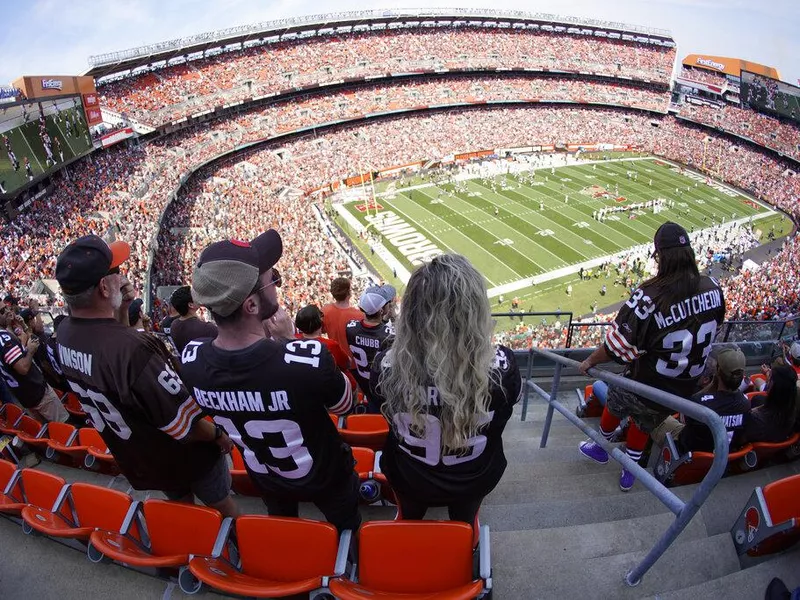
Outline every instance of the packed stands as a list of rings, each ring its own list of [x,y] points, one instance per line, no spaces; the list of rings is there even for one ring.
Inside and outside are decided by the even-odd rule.
[[[800,127],[788,121],[782,121],[760,113],[730,105],[719,108],[714,108],[706,105],[684,104],[681,109],[680,115],[687,119],[714,127],[732,134],[750,139],[760,145],[777,151],[796,160],[800,160]]]
[[[705,84],[721,87],[727,82],[726,76],[722,73],[718,73],[704,69],[699,69],[690,67],[682,66],[679,77]]]
[[[601,75],[668,84],[676,49],[632,42],[583,36],[513,30],[427,29],[350,34],[290,41],[221,54],[106,84],[99,88],[103,106],[153,125],[159,125],[224,104],[296,88],[399,73],[444,70],[548,70]]]

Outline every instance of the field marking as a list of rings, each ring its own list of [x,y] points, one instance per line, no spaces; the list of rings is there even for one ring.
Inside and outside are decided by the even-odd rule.
[[[24,141],[34,159],[43,173],[47,171],[42,165],[32,147],[24,131],[25,130],[20,129]],[[29,181],[27,174],[24,175],[25,182]],[[24,169],[24,161],[21,162],[21,168]],[[34,179],[37,177],[34,175]]]

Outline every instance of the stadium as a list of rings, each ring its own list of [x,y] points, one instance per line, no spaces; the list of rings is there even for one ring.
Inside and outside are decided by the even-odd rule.
[[[758,394],[762,365],[793,363],[800,309],[797,236],[800,148],[799,89],[783,82],[775,68],[734,58],[689,54],[682,58],[670,31],[621,23],[510,11],[466,9],[412,9],[325,14],[253,24],[90,57],[88,70],[77,77],[24,76],[0,94],[1,288],[10,312],[34,308],[49,335],[69,303],[56,278],[58,256],[73,239],[92,234],[131,245],[123,270],[142,306],[142,325],[172,349],[171,337],[159,327],[179,286],[190,285],[202,250],[218,240],[253,240],[272,227],[282,236],[280,304],[293,319],[305,306],[330,304],[333,279],[351,278],[353,303],[376,283],[396,287],[403,319],[403,295],[414,271],[449,253],[463,254],[484,278],[494,320],[493,340],[515,351],[524,389],[503,433],[508,468],[480,506],[480,521],[448,530],[448,512],[439,505],[428,510],[429,528],[401,530],[391,477],[381,472],[379,457],[391,428],[382,415],[333,414],[336,430],[353,449],[360,481],[362,530],[338,532],[311,503],[302,502],[297,522],[273,523],[252,474],[246,445],[234,450],[229,468],[239,516],[235,523],[211,508],[190,507],[128,483],[108,447],[115,425],[91,440],[112,412],[71,388],[54,387],[70,416],[66,424],[43,421],[15,403],[10,360],[1,365],[9,385],[0,412],[0,525],[7,548],[0,580],[3,597],[180,597],[194,593],[239,597],[416,598],[631,598],[760,597],[774,576],[799,587],[800,417],[780,439],[729,446],[721,416],[653,384],[633,391],[711,428],[714,452],[683,452],[670,436],[638,458],[616,448],[603,468],[584,459],[575,449],[603,424],[592,381],[626,386],[622,365],[609,363],[587,375],[578,366],[617,329],[615,320],[658,269],[652,241],[667,220],[679,224],[690,238],[700,271],[715,277],[725,301],[724,321],[714,343],[742,349],[748,393]],[[637,473],[635,486],[622,495],[618,462]]]

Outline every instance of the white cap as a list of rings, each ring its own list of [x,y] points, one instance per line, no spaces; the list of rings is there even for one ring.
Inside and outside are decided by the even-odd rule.
[[[800,359],[800,341],[796,341],[792,343],[792,344],[789,351],[792,358],[796,359]]]
[[[386,298],[383,294],[372,291],[366,291],[361,297],[358,304],[359,308],[367,315],[373,315],[379,313],[381,310],[388,302]]]

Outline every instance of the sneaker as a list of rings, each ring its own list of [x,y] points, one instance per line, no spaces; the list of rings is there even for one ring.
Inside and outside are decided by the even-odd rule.
[[[579,451],[588,458],[600,464],[606,464],[609,460],[609,455],[603,448],[591,440],[583,441],[579,446]]]
[[[623,469],[620,476],[619,485],[621,491],[626,492],[630,490],[633,486],[636,480],[634,475],[626,469]]]

